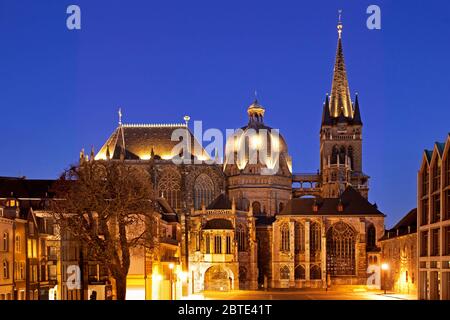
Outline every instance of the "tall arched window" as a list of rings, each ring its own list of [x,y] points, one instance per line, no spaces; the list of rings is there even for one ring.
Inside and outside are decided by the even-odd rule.
[[[341,146],[339,154],[339,160],[340,164],[344,164],[345,162],[346,150],[345,146]]]
[[[173,209],[181,209],[181,177],[176,169],[169,169],[164,172],[159,180],[158,185],[158,195],[163,197],[166,199]]]
[[[255,201],[253,202],[252,203],[253,214],[255,215],[260,215],[261,213],[261,206],[260,202],[256,201]]]
[[[206,254],[210,254],[211,250],[211,239],[209,234],[206,234],[205,239],[205,252]]]
[[[428,194],[429,184],[429,168],[426,166],[423,172],[422,177],[422,196],[424,196]]]
[[[280,279],[287,280],[289,280],[290,276],[290,274],[289,267],[287,266],[282,266],[284,267],[280,268]]]
[[[337,222],[331,227],[327,233],[327,267],[329,274],[334,276],[351,275],[355,275],[355,254],[356,236],[354,230],[347,224],[343,222]]]
[[[310,279],[313,280],[320,280],[321,278],[321,271],[320,267],[316,265],[312,265],[310,269]]]
[[[351,146],[349,146],[347,152],[347,154],[350,160],[351,168],[353,171],[354,167],[354,154],[353,147]]]
[[[3,251],[9,251],[9,236],[8,232],[4,232],[3,237]]]
[[[295,269],[294,276],[295,276],[295,280],[304,280],[305,278],[305,269],[302,265],[298,265]]]
[[[305,232],[303,223],[297,222],[295,224],[295,253],[304,253],[305,247]]]
[[[373,224],[370,224],[367,230],[367,242],[366,246],[368,251],[375,249],[376,247],[376,230]]]
[[[247,238],[246,237],[246,230],[245,226],[241,225],[238,225],[236,231],[236,236],[238,247],[238,251],[242,252],[245,251],[246,251]]]
[[[283,224],[280,229],[281,231],[281,237],[280,250],[285,252],[290,250],[290,246],[289,244],[290,240],[289,229],[289,225],[287,224]]]
[[[331,160],[331,164],[335,164],[337,163],[337,159],[339,155],[339,149],[337,145],[335,145],[332,150]]]
[[[203,203],[206,207],[211,203],[214,198],[214,184],[212,180],[208,175],[204,174],[200,174],[195,180],[194,189],[194,206],[196,210],[201,209]]]
[[[310,226],[310,255],[312,256],[314,255],[321,250],[321,233],[320,226],[317,222],[312,222]]]
[[[3,263],[3,278],[5,279],[9,279],[9,262],[6,260],[4,260]]]

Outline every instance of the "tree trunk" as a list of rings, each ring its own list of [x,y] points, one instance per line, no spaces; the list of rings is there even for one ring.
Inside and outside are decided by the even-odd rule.
[[[120,277],[115,277],[116,283],[116,288],[117,300],[125,300],[126,296],[126,276],[118,276]]]

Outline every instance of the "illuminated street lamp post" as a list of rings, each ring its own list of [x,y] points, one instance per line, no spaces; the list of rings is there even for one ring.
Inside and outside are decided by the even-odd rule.
[[[386,280],[387,276],[387,272],[389,269],[389,264],[385,263],[382,263],[381,268],[383,272],[382,277],[383,275],[383,281],[384,293],[386,296],[387,288]]]
[[[170,300],[173,300],[173,274],[174,264],[172,263],[169,264],[170,274]]]

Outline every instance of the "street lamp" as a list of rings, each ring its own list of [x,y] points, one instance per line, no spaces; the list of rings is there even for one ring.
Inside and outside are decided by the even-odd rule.
[[[387,288],[386,284],[387,272],[389,269],[389,264],[385,263],[382,263],[381,268],[383,272],[383,280],[384,294],[386,295]]]

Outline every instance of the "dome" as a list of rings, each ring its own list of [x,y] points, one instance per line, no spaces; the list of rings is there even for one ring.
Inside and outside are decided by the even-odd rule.
[[[227,138],[225,149],[225,164],[236,163],[241,170],[251,160],[253,155],[258,155],[257,163],[266,165],[268,168],[273,165],[275,156],[277,159],[282,155],[287,156],[288,150],[284,137],[280,134],[278,129],[274,129],[264,124],[264,120],[265,108],[256,100],[248,107],[247,112],[249,117],[249,121],[247,125],[235,131],[235,133]],[[265,159],[263,155],[267,155]]]

